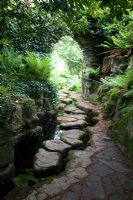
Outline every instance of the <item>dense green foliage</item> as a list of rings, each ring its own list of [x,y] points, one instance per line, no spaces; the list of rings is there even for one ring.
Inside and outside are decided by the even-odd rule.
[[[118,144],[124,145],[125,150],[132,159],[133,157],[133,153],[132,149],[133,141],[132,132],[133,128],[132,126],[133,106],[132,102],[133,96],[133,68],[126,70],[125,74],[119,75],[114,76],[116,77],[107,77],[101,80],[103,84],[99,87],[98,92],[100,96],[100,99],[105,117],[109,118],[112,120],[111,129],[111,133],[110,133],[113,137],[115,142],[120,143]]]
[[[54,66],[52,73],[52,77],[51,79],[57,86],[62,88],[63,87],[67,88],[67,89],[79,91],[81,90],[81,74],[83,66],[83,55],[82,51],[76,41],[72,38],[67,36],[68,37],[62,37],[60,41],[56,44],[54,46],[51,56],[51,60],[52,66]]]
[[[47,55],[47,58],[46,56],[41,58],[40,56],[32,52],[27,52],[27,56],[24,59],[29,68],[29,73],[33,75],[37,80],[45,80],[45,81],[49,79],[50,77],[51,67],[50,63],[50,59]]]
[[[70,33],[69,29],[68,28],[61,18],[59,14],[55,13],[52,16],[51,14],[46,12],[39,7],[38,4],[28,5],[26,5],[23,1],[17,0],[19,1],[13,1],[7,0],[9,1],[2,1],[0,4],[1,4],[0,9],[0,28],[1,26],[0,35],[0,40],[4,42],[9,43],[13,46],[15,50],[17,50],[21,52],[25,52],[26,50],[31,51],[36,51],[45,53],[50,51],[52,44],[59,40],[62,36]]]
[[[9,122],[14,111],[15,107],[14,105],[19,102],[21,103],[22,99],[26,97],[36,98],[42,96],[45,98],[49,98],[49,104],[51,104],[51,107],[55,105],[56,101],[56,95],[55,88],[52,83],[49,82],[50,75],[51,71],[50,60],[48,57],[38,57],[40,56],[34,53],[27,52],[27,55],[23,56],[19,54],[12,49],[4,48],[1,55],[0,67],[1,71],[0,96],[0,117],[2,121],[2,123]]]
[[[78,44],[70,37],[62,37],[60,41],[58,43],[54,45],[53,54],[53,62],[56,61],[56,58],[59,58],[64,61],[65,64],[67,65],[71,75],[76,74],[78,75],[81,72],[83,64],[83,55],[81,50]]]
[[[130,0],[117,1],[113,0],[103,1],[105,0],[50,0],[47,2],[43,2],[42,4],[45,9],[53,10],[61,8],[60,9],[69,16],[73,17],[73,12],[74,14],[81,11],[82,11],[87,8],[89,13],[94,16],[96,17],[98,15],[100,8],[109,8],[111,13],[112,13],[112,16],[116,16],[119,17],[125,12],[126,14],[126,9],[127,9],[133,6],[133,2]]]
[[[1,0],[0,5],[0,65],[0,120],[9,122],[14,111],[14,103],[20,102],[22,97],[28,97],[35,98],[42,95],[49,98],[52,105],[55,101],[56,97],[56,91],[51,81],[58,83],[60,87],[67,87],[72,90],[81,90],[81,74],[83,67],[83,55],[77,43],[69,36],[85,34],[89,33],[96,41],[99,46],[102,47],[102,55],[106,52],[106,56],[110,61],[109,65],[101,66],[96,69],[91,66],[86,73],[89,77],[99,81],[100,77],[102,83],[98,91],[100,93],[99,98],[102,104],[105,115],[117,121],[120,116],[123,120],[131,112],[133,112],[131,99],[133,87],[133,72],[132,67],[133,59],[132,55],[133,47],[133,1],[129,0],[124,0],[120,1],[112,0],[105,1],[101,0],[50,0],[48,1],[34,0],[31,3],[26,0]],[[121,57],[125,59],[126,64],[118,69],[113,73],[111,68],[114,60]],[[65,71],[55,71],[51,69],[58,63],[58,68],[64,67]],[[53,50],[52,56],[49,55],[47,55]],[[107,79],[104,74],[108,75]],[[52,58],[52,65],[50,60]],[[120,141],[124,144],[123,140]],[[103,73],[107,71],[109,73]]]

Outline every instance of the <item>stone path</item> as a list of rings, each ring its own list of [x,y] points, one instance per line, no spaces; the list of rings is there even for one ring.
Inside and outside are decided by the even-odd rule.
[[[84,101],[79,94],[71,93],[71,97],[69,94],[69,101],[62,100],[68,97],[68,93],[62,92],[61,96],[61,101],[64,103],[63,109],[60,105],[61,113],[58,119],[60,125],[63,123],[70,124],[61,136],[61,140],[48,140],[43,143],[43,149],[39,150],[41,152],[35,156],[37,157],[35,164],[42,155],[44,162],[40,162],[43,168],[54,163],[54,167],[59,165],[60,155],[65,152],[69,151],[67,158],[67,163],[64,171],[58,175],[49,183],[41,183],[30,188],[22,190],[14,191],[7,196],[5,200],[53,200],[133,200],[133,170],[132,165],[129,161],[115,145],[107,134],[109,122],[103,119],[100,113],[100,108],[89,103]],[[82,126],[73,127],[73,123],[78,123],[78,120],[82,120],[77,118],[78,114],[83,115],[82,118],[86,123]],[[92,135],[91,140],[84,140],[83,136],[84,136],[91,131]],[[81,146],[88,141],[88,146],[86,145],[82,150]],[[77,103],[73,106],[71,99]],[[66,111],[65,116],[62,110]],[[88,123],[90,123],[91,127],[88,127]],[[49,156],[51,160],[48,159]]]

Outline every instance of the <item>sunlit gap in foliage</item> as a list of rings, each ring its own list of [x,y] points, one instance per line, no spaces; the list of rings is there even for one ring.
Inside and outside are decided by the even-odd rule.
[[[54,69],[53,68],[51,80],[60,88],[58,89],[65,88],[66,88],[70,90],[80,91],[81,89],[81,78],[83,63],[83,55],[82,51],[77,43],[73,38],[69,36],[64,36],[66,37],[62,37],[60,41],[54,45],[53,50],[51,56],[51,63]]]

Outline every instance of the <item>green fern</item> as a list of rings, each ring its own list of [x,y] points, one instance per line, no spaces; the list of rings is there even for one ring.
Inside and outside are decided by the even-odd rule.
[[[0,61],[2,69],[3,70],[5,70],[3,71],[7,73],[14,72],[15,72],[15,73],[22,70],[24,66],[23,65],[23,61],[22,63],[23,56],[18,54],[18,53],[13,50],[13,48],[8,47],[4,47],[3,52],[2,50],[2,54],[0,54]]]
[[[117,75],[116,77],[112,78],[103,79],[103,78],[101,79],[102,83],[110,87],[115,87],[126,88],[132,85],[133,85],[133,70],[131,70],[133,69],[129,70],[125,73],[127,74],[121,75]]]
[[[26,55],[25,60],[30,69],[30,74],[31,72],[33,76],[38,80],[45,80],[45,81],[49,79],[50,78],[50,74],[52,69],[50,63],[50,58],[47,56],[41,58],[39,55],[33,52],[27,52],[27,57]]]
[[[133,89],[132,89],[128,91],[123,95],[126,97],[133,96]]]
[[[100,72],[100,67],[96,68],[96,69],[92,67],[88,67],[87,70],[88,75],[91,76],[98,76]]]
[[[124,113],[133,112],[133,105],[131,105],[126,107],[120,110],[122,111],[120,112]]]

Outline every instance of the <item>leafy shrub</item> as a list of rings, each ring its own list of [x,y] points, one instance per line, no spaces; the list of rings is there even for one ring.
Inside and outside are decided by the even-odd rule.
[[[127,72],[123,75],[117,75],[117,76],[113,78],[109,78],[103,79],[102,77],[101,81],[104,82],[102,83],[110,87],[114,87],[127,88],[131,86],[132,84],[133,86],[133,70],[131,69],[132,70],[127,70]]]
[[[24,66],[22,61],[23,57],[23,56],[14,51],[14,49],[8,46],[4,46],[2,53],[0,55],[0,68],[3,72],[8,73],[17,73],[21,71],[22,71]]]
[[[0,122],[1,126],[4,122],[5,125],[5,123],[9,123],[11,121],[13,114],[15,110],[15,108],[9,97],[6,96],[2,94],[0,94]]]
[[[41,58],[39,55],[33,52],[27,52],[27,55],[24,59],[29,68],[29,73],[30,73],[38,80],[45,80],[45,81],[49,79],[50,77],[51,69],[50,58],[46,56]]]
[[[0,40],[4,39],[8,39],[11,43],[14,49],[22,53],[26,51],[26,50],[31,51],[36,51],[41,53],[45,53],[50,52],[52,45],[61,37],[67,34],[71,34],[71,33],[65,22],[62,19],[62,18],[59,13],[53,13],[53,16],[50,12],[48,13],[42,9],[38,2],[34,2],[32,6],[26,5],[25,6],[25,1],[5,1],[1,0],[4,2],[0,3],[0,11],[1,15],[0,26]]]
[[[56,63],[54,63],[54,60],[57,60],[58,63],[59,59],[59,58],[64,61],[65,65],[66,63],[65,68],[69,67],[69,72],[73,75],[77,75],[81,72],[83,64],[83,55],[82,51],[76,41],[72,38],[68,36],[65,37],[62,37],[60,41],[56,44],[54,46],[52,55],[53,65],[55,64],[56,65]],[[56,66],[54,67],[56,68]]]
[[[100,71],[100,67],[96,68],[91,67],[87,67],[86,72],[85,73],[91,78],[98,79],[99,77]]]
[[[128,111],[125,115],[124,114],[121,118],[113,120],[113,122],[110,128],[111,129],[111,133],[110,133],[112,137],[113,137],[115,142],[121,145],[123,145],[122,148],[124,147],[124,149],[130,158],[133,159],[133,133],[132,135],[133,126],[132,121],[133,123],[133,109],[132,111]]]
[[[133,47],[133,16],[133,12],[128,10],[128,15],[123,15],[123,17],[122,21],[120,21],[116,19],[113,20],[111,24],[111,22],[107,22],[103,25],[100,27],[102,28],[104,33],[107,38],[107,41],[104,42],[104,44],[100,45],[108,49],[120,49],[127,50]]]
[[[75,75],[71,76],[68,78],[68,85],[67,85],[69,90],[74,91],[81,92],[81,80],[80,79],[77,75],[73,76]]]

